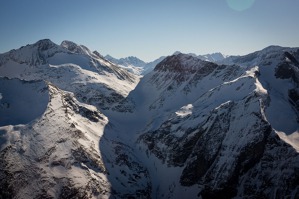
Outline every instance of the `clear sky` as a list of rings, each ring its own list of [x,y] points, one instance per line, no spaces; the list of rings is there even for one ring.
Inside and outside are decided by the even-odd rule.
[[[117,58],[133,55],[147,61],[151,61],[163,55],[168,55],[178,50],[187,53],[203,54],[215,52],[220,52],[230,55],[243,55],[270,45],[277,45],[295,47],[299,47],[299,0],[0,0],[0,53],[47,38],[58,44],[65,40],[70,40],[86,46],[92,50],[96,50],[104,55],[109,54]]]

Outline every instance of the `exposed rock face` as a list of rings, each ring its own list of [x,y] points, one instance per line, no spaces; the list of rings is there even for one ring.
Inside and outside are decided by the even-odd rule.
[[[192,72],[197,72],[199,68],[204,68],[200,66],[204,65],[202,64],[205,63],[215,66],[217,65],[210,62],[202,61],[202,60],[190,55],[186,55],[181,53],[167,57],[156,66],[155,71],[160,71],[179,72],[187,73]]]
[[[275,72],[275,76],[278,78],[285,79],[291,79],[298,84],[299,84],[299,73],[298,75],[299,67],[299,63],[295,57],[291,54],[289,52],[285,52],[284,55],[286,60],[278,65],[276,68]]]

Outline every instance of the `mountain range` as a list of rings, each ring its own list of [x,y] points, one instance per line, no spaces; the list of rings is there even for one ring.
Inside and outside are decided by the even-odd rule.
[[[154,70],[155,66],[162,61],[162,60],[166,58],[166,56],[162,56],[159,58],[151,62],[147,62],[147,63],[138,58],[133,56],[117,59],[107,54],[104,58],[110,61],[115,64],[119,65],[121,67],[126,69],[130,72],[135,74],[143,76]],[[215,53],[203,55],[197,55],[193,53],[189,53],[189,55],[193,56],[205,61],[216,62],[218,62],[224,59],[229,56],[226,56],[221,53]],[[181,52],[177,51],[172,54],[174,55],[181,54]]]
[[[103,56],[96,51],[92,52],[86,47],[70,41],[64,41],[58,45],[46,39],[0,55],[0,198],[178,198],[299,198],[299,135],[298,131],[299,91],[299,48],[271,46],[244,56],[225,56],[219,53],[202,56],[177,52],[172,55],[161,58],[151,63],[146,63],[135,57],[116,59],[110,56]]]
[[[161,57],[151,62],[145,62],[136,57],[132,56],[131,56],[124,58],[117,59],[109,55],[106,55],[104,58],[121,67],[136,75],[143,76],[150,72],[154,69],[157,64],[165,58],[165,56],[161,56]]]

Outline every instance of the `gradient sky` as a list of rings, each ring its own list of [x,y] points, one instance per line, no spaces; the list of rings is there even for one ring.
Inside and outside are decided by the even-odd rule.
[[[215,52],[220,52],[230,55],[243,55],[270,45],[277,45],[295,47],[299,47],[299,0],[1,0],[0,9],[0,53],[29,44],[34,43],[41,39],[48,38],[59,45],[64,40],[70,40],[86,46],[92,50],[96,50],[104,55],[109,54],[117,58],[133,55],[147,61],[151,61],[163,55],[168,55],[177,50],[187,53],[205,54]]]

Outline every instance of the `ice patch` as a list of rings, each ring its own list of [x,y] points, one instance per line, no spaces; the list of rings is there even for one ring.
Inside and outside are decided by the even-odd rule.
[[[280,138],[281,139],[292,146],[298,153],[299,151],[299,132],[298,130],[294,132],[293,133],[288,135],[281,131],[275,131]]]
[[[192,104],[188,104],[188,105],[181,107],[181,109],[179,111],[175,112],[177,116],[181,117],[185,117],[192,114],[193,106]]]

